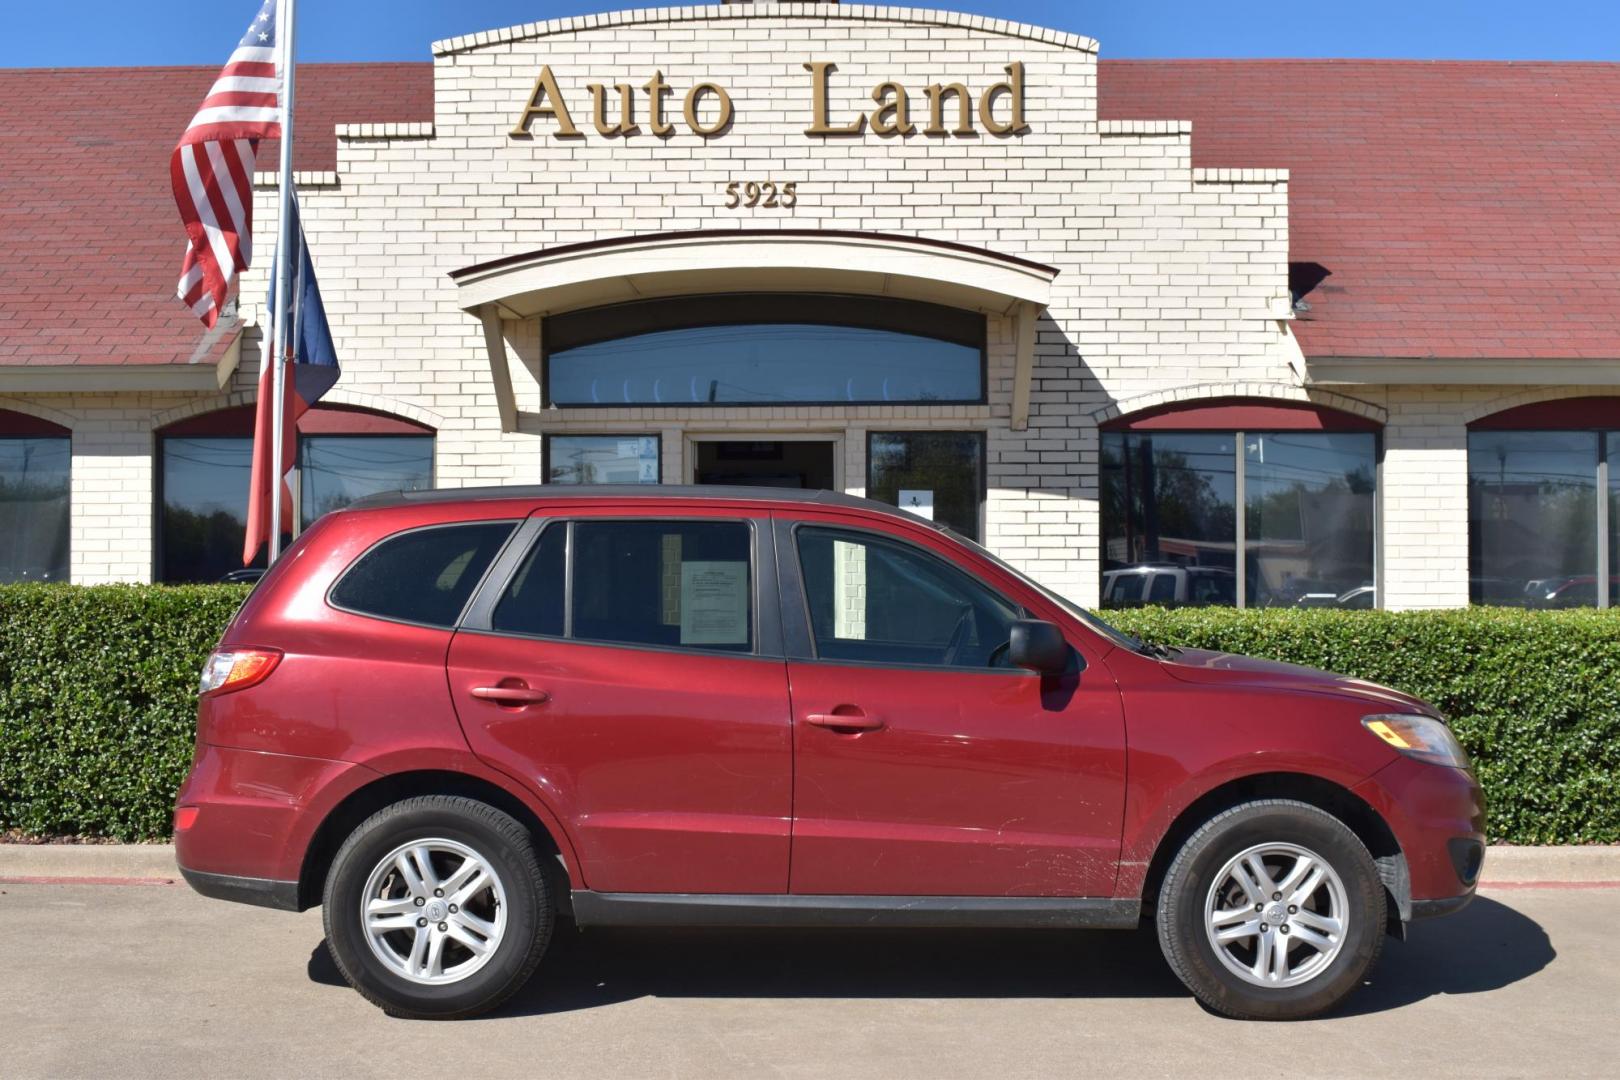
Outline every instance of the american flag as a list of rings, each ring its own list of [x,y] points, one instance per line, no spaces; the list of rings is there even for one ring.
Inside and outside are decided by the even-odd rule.
[[[281,68],[279,0],[266,0],[175,148],[171,158],[171,178],[174,195],[189,238],[177,295],[209,328],[213,327],[233,290],[237,274],[251,265],[252,187],[258,141],[281,136],[283,73]]]

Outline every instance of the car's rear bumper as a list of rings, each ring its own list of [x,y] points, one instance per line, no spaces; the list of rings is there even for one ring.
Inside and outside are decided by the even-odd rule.
[[[181,872],[188,884],[198,893],[207,897],[290,911],[300,910],[299,881],[255,878],[211,873],[190,869],[182,865]]]
[[[184,877],[199,893],[211,897],[292,910],[300,908],[299,882],[306,852],[316,826],[337,798],[373,774],[368,769],[347,762],[204,745],[199,749],[191,771],[178,796],[175,838],[177,861]]]

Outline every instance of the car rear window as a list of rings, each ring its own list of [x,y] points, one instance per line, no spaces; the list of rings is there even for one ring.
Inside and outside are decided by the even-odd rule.
[[[472,592],[515,526],[514,522],[482,522],[421,528],[395,535],[372,547],[344,574],[330,594],[332,605],[358,613],[407,622],[449,627],[456,621]]]

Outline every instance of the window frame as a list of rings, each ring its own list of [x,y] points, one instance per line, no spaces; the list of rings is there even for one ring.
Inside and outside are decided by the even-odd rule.
[[[800,530],[807,529],[861,535],[899,546],[943,565],[951,572],[965,577],[1017,612],[1020,619],[1036,618],[1027,605],[1009,596],[1006,592],[964,566],[908,538],[883,529],[832,520],[793,518],[777,518],[775,524],[777,546],[787,545],[790,556],[779,561],[787,659],[796,663],[811,663],[835,666],[955,674],[1041,677],[1041,673],[1027,669],[1010,667],[964,667],[871,660],[855,660],[821,657],[818,650],[798,541]],[[1070,646],[1081,668],[1085,667],[1083,655],[1071,642]],[[791,617],[791,609],[796,606],[798,617]]]
[[[510,639],[732,659],[783,660],[781,606],[774,546],[764,542],[770,520],[765,516],[664,513],[645,515],[619,512],[602,514],[581,513],[574,509],[535,513],[528,518],[494,561],[463,613],[457,630]],[[708,648],[694,645],[662,645],[573,637],[575,525],[582,523],[689,524],[717,523],[742,525],[748,530],[750,586],[749,590],[751,647],[748,651]],[[494,628],[493,616],[498,603],[547,528],[560,525],[568,530],[564,545],[564,631],[562,636],[537,634]]]
[[[1099,584],[1106,565],[1104,554],[1108,538],[1107,523],[1101,520],[1101,493],[1104,471],[1101,449],[1103,439],[1115,435],[1127,439],[1132,436],[1152,436],[1159,433],[1174,435],[1212,435],[1232,438],[1234,443],[1234,546],[1235,610],[1247,610],[1247,549],[1248,535],[1245,437],[1249,435],[1367,434],[1373,438],[1373,470],[1372,577],[1374,592],[1374,608],[1384,608],[1384,469],[1385,441],[1382,427],[1347,426],[1339,429],[1260,427],[1232,429],[1203,426],[1138,428],[1124,424],[1100,429],[1097,478],[1099,495]],[[1099,607],[1103,599],[1099,591]]]
[[[327,607],[355,617],[449,633],[456,632],[468,615],[494,570],[499,565],[521,532],[524,520],[519,518],[498,517],[483,519],[464,519],[428,523],[395,531],[376,539],[351,560],[334,578],[322,597]],[[385,544],[404,536],[425,531],[493,525],[509,525],[507,535],[476,582],[455,617],[447,624],[411,620],[364,611],[337,603],[334,599],[334,593],[347,577],[372,553]]]
[[[988,431],[981,429],[962,428],[940,429],[930,428],[900,428],[868,429],[866,438],[865,491],[870,495],[872,484],[873,441],[875,437],[891,436],[926,435],[963,435],[976,437],[979,446],[978,471],[976,490],[976,528],[979,536],[967,538],[980,543],[987,533],[988,497]]]
[[[541,317],[539,377],[542,410],[647,409],[660,411],[813,407],[879,407],[984,406],[989,404],[989,319],[984,313],[949,305],[899,298],[840,293],[800,292],[771,293],[721,292],[621,301]],[[745,299],[758,296],[794,298],[804,301],[882,303],[944,308],[978,320],[975,343],[910,330],[861,325],[831,318],[746,318],[746,308],[735,318],[694,320],[669,329],[699,329],[745,325],[817,325],[861,329],[884,330],[976,348],[978,353],[978,394],[975,398],[895,401],[873,400],[842,401],[798,400],[715,402],[564,403],[553,400],[550,384],[552,354],[557,350],[547,326],[554,319],[605,315],[613,310],[636,304],[669,304],[708,300]],[[634,338],[657,330],[591,338],[567,348]]]
[[[545,432],[542,437],[541,479],[543,484],[566,488],[598,486],[647,487],[663,485],[664,450],[662,432],[616,432],[615,431],[567,431]],[[573,484],[554,481],[550,478],[553,440],[558,438],[654,439],[657,449],[657,459],[658,479],[650,484],[611,484],[591,485]]]

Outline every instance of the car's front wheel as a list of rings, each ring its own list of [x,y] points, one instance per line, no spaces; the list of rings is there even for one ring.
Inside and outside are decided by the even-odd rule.
[[[1317,807],[1287,799],[1248,802],[1219,814],[1189,837],[1170,865],[1160,891],[1157,919],[1161,947],[1173,970],[1201,1001],[1217,1012],[1236,1018],[1284,1020],[1310,1017],[1331,1008],[1355,989],[1378,955],[1386,927],[1386,900],[1375,862],[1359,838],[1343,822]]]
[[[430,796],[407,800],[379,811],[354,830],[337,854],[327,878],[323,914],[329,949],[340,972],[357,991],[392,1015],[422,1019],[459,1019],[494,1009],[527,981],[543,955],[552,929],[553,907],[536,853],[525,827],[501,810],[464,797]]]

